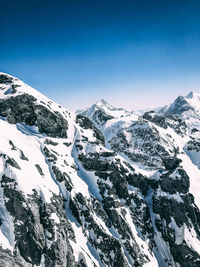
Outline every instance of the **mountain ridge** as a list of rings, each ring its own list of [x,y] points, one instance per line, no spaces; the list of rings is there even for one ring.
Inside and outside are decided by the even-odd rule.
[[[10,75],[0,73],[0,137],[2,141],[0,147],[0,266],[16,267],[49,266],[74,266],[78,267],[93,266],[133,266],[186,267],[200,266],[200,166],[198,160],[200,149],[199,115],[195,113],[195,125],[180,114],[166,112],[160,113],[155,111],[138,114],[121,109],[114,108],[103,101],[91,108],[89,112],[77,114],[70,112]]]

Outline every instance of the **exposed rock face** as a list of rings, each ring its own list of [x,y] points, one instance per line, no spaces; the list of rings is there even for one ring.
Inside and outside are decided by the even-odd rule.
[[[162,162],[161,158],[173,156],[176,149],[173,143],[172,139],[170,135],[165,139],[161,136],[157,128],[145,121],[141,120],[142,121],[137,121],[132,123],[128,128],[120,128],[116,136],[113,136],[109,143],[110,147],[115,151],[123,153],[129,157],[132,161],[136,162],[140,162],[144,165],[154,168],[155,167],[162,166]]]
[[[196,139],[197,140],[193,139],[189,141],[186,145],[186,149],[190,151],[194,151],[199,152],[200,150],[200,140]]]
[[[94,135],[100,142],[100,143],[104,145],[105,144],[105,140],[103,135],[102,134],[92,123],[87,117],[81,115],[77,115],[76,118],[76,123],[78,123],[81,127],[85,129],[89,129],[93,130],[94,134]]]
[[[152,198],[152,209],[155,215],[155,225],[157,229],[161,234],[163,238],[163,240],[169,244],[170,253],[172,254],[174,261],[180,264],[180,266],[199,266],[200,262],[199,255],[190,247],[188,245],[181,234],[185,231],[187,227],[190,229],[194,228],[199,237],[200,231],[199,233],[200,214],[199,210],[194,203],[194,198],[189,192],[189,178],[185,172],[182,168],[178,168],[173,171],[168,171],[159,176],[159,180],[155,181],[151,184],[153,190],[151,194]],[[186,260],[182,261],[183,257]]]
[[[143,118],[152,122],[156,124],[161,127],[165,128],[166,130],[167,126],[167,125],[165,117],[157,114],[155,111],[151,111],[149,112],[145,112],[143,116]]]
[[[13,261],[16,266],[30,266],[34,265],[39,266],[41,262],[42,254],[45,259],[45,266],[74,266],[75,262],[74,263],[73,251],[69,243],[69,237],[73,240],[75,239],[73,230],[65,215],[63,208],[64,205],[62,197],[54,195],[51,199],[51,204],[45,203],[34,189],[32,194],[25,196],[23,192],[18,187],[16,180],[3,174],[1,180],[0,184],[4,199],[5,207],[12,217],[14,227],[13,232],[16,241],[15,245],[14,256],[17,258],[13,260],[11,254],[6,256],[11,258],[9,259],[11,265]],[[2,226],[6,227],[6,218],[2,217]],[[51,214],[56,214],[58,221],[55,221]],[[2,251],[0,258],[6,252]],[[8,231],[7,235],[12,235]],[[26,263],[22,263],[24,259]]]
[[[176,158],[164,158],[163,161],[164,165],[167,170],[172,170],[177,168],[182,161],[180,159]]]
[[[180,96],[176,99],[176,100],[173,106],[170,107],[169,112],[173,114],[180,114],[184,112],[189,110],[190,108],[190,107],[184,97]]]
[[[55,137],[67,138],[67,134],[68,124],[66,120],[58,113],[52,112],[48,109],[42,105],[38,105],[35,103],[36,99],[32,96],[27,94],[23,94],[3,100],[0,100],[0,116],[7,118],[7,122],[14,124],[23,122],[28,125],[33,126],[37,126],[39,131],[39,132],[47,134],[48,136]]]
[[[139,228],[145,233],[151,234],[154,231],[149,227],[144,225],[145,221],[147,222],[150,218],[150,214],[144,199],[139,195],[140,189],[137,184],[135,187],[136,192],[134,194],[128,189],[131,184],[131,180],[136,182],[138,178],[133,169],[125,168],[118,158],[113,158],[113,155],[109,155],[110,159],[110,163],[105,161],[107,155],[95,154],[88,156],[80,154],[79,159],[87,170],[93,170],[98,177],[97,183],[99,187],[102,198],[103,207],[105,211],[104,220],[107,225],[113,226],[116,230],[126,250],[129,254],[131,258],[131,264],[141,266],[149,261],[148,256],[143,253],[142,248],[138,245],[136,240],[137,236],[134,236],[129,224],[128,225],[126,216],[129,215]],[[145,182],[140,186],[145,193]],[[122,261],[116,260],[120,266],[124,266]],[[133,201],[135,204],[135,209],[131,208]],[[107,248],[109,252],[112,250],[112,246]],[[146,177],[139,177],[144,181]],[[121,254],[121,258],[123,256],[122,252],[117,252]],[[139,218],[140,223],[136,222]],[[106,265],[110,266],[109,261]],[[126,208],[130,206],[130,210]]]
[[[4,74],[0,74],[0,84],[12,84],[15,79],[14,77]]]
[[[99,122],[100,125],[103,125],[104,124],[109,120],[113,119],[114,117],[108,114],[106,114],[106,113],[103,109],[99,109],[94,112],[94,116],[95,120]]]
[[[183,119],[173,114],[167,114],[166,119],[167,125],[172,128],[175,132],[183,137],[184,137],[184,134],[185,136],[187,130],[187,126]]]
[[[101,100],[88,111],[76,116],[38,93],[17,79],[8,75],[0,74],[0,136],[2,141],[0,145],[0,266],[13,267],[30,267],[37,266],[58,267],[123,266],[196,267],[200,266],[200,206],[198,177],[200,177],[198,157],[200,149],[198,120],[195,116],[195,127],[188,124],[181,114],[196,110],[191,108],[193,96],[177,100],[175,112],[173,108],[160,112],[150,112],[140,115],[110,106],[107,102]],[[187,110],[185,102],[190,104]]]
[[[165,129],[166,129],[169,127],[173,128],[176,133],[182,135],[186,134],[186,129],[187,127],[185,122],[180,118],[176,115],[172,113],[168,113],[166,117],[166,114],[165,116],[157,113],[155,111],[152,111],[144,113],[143,118],[154,123],[159,126]]]

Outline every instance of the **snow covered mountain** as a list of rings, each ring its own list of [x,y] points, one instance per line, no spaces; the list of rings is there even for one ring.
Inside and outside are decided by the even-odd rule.
[[[200,266],[200,166],[199,162],[200,140],[199,132],[200,126],[198,96],[194,94],[183,97],[161,112],[147,112],[142,115],[113,107],[103,100],[77,115],[65,109],[14,77],[0,72],[0,239],[0,266],[13,267],[50,266],[89,266],[161,266]]]
[[[178,116],[183,120],[185,121],[188,127],[188,131],[189,130],[191,134],[191,131],[195,128],[200,130],[199,126],[200,108],[200,95],[194,92],[190,92],[187,96],[179,96],[163,113],[162,110],[159,112],[166,114],[170,113],[174,114]]]

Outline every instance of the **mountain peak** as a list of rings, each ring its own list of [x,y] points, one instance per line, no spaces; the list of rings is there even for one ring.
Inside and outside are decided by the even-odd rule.
[[[111,108],[111,106],[106,100],[102,99],[100,99],[97,103],[96,101],[96,105],[99,106],[110,106]]]
[[[180,96],[176,98],[176,99],[169,107],[164,113],[170,113],[174,114],[179,115],[186,112],[187,111],[192,111],[196,113],[197,111],[199,114],[200,108],[200,94],[197,93],[193,91],[190,92],[190,93],[185,96]]]
[[[58,104],[57,103],[52,101],[47,97],[40,93],[40,92],[29,86],[19,79],[11,75],[1,72],[0,73],[0,101],[4,101],[11,99],[11,101],[14,101],[13,98],[20,99],[28,99],[39,105],[44,107],[51,112],[58,112],[63,115],[64,113],[64,117],[68,119],[68,114],[70,114],[71,113],[64,108],[63,108]],[[19,105],[20,107],[20,103],[15,102],[15,105]]]
[[[199,99],[200,101],[200,94],[197,93],[193,91],[192,91],[187,95],[184,97],[187,99]]]
[[[3,99],[18,95],[27,94],[31,95],[37,99],[44,100],[45,98],[45,100],[49,101],[49,99],[33,88],[24,83],[22,80],[11,75],[6,73],[0,72],[0,99]]]

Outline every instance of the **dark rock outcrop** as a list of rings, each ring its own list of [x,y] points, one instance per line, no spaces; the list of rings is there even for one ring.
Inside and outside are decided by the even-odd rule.
[[[163,160],[164,167],[165,165],[166,170],[172,170],[178,167],[179,165],[179,164],[183,161],[177,158],[172,158],[168,157],[170,158],[165,158],[161,159]]]
[[[19,95],[12,97],[6,99],[0,100],[0,116],[7,118],[8,122],[13,124],[20,123],[24,123],[31,126],[37,126],[39,131],[39,132],[47,134],[48,136],[55,137],[67,138],[68,122],[64,119],[60,113],[51,111],[45,107],[41,105],[35,103],[36,99],[32,96],[27,94]]]
[[[76,123],[78,123],[81,127],[85,129],[89,129],[93,130],[94,134],[94,135],[100,142],[100,143],[104,145],[105,144],[105,140],[102,134],[92,123],[88,118],[81,115],[77,115],[76,118]]]

